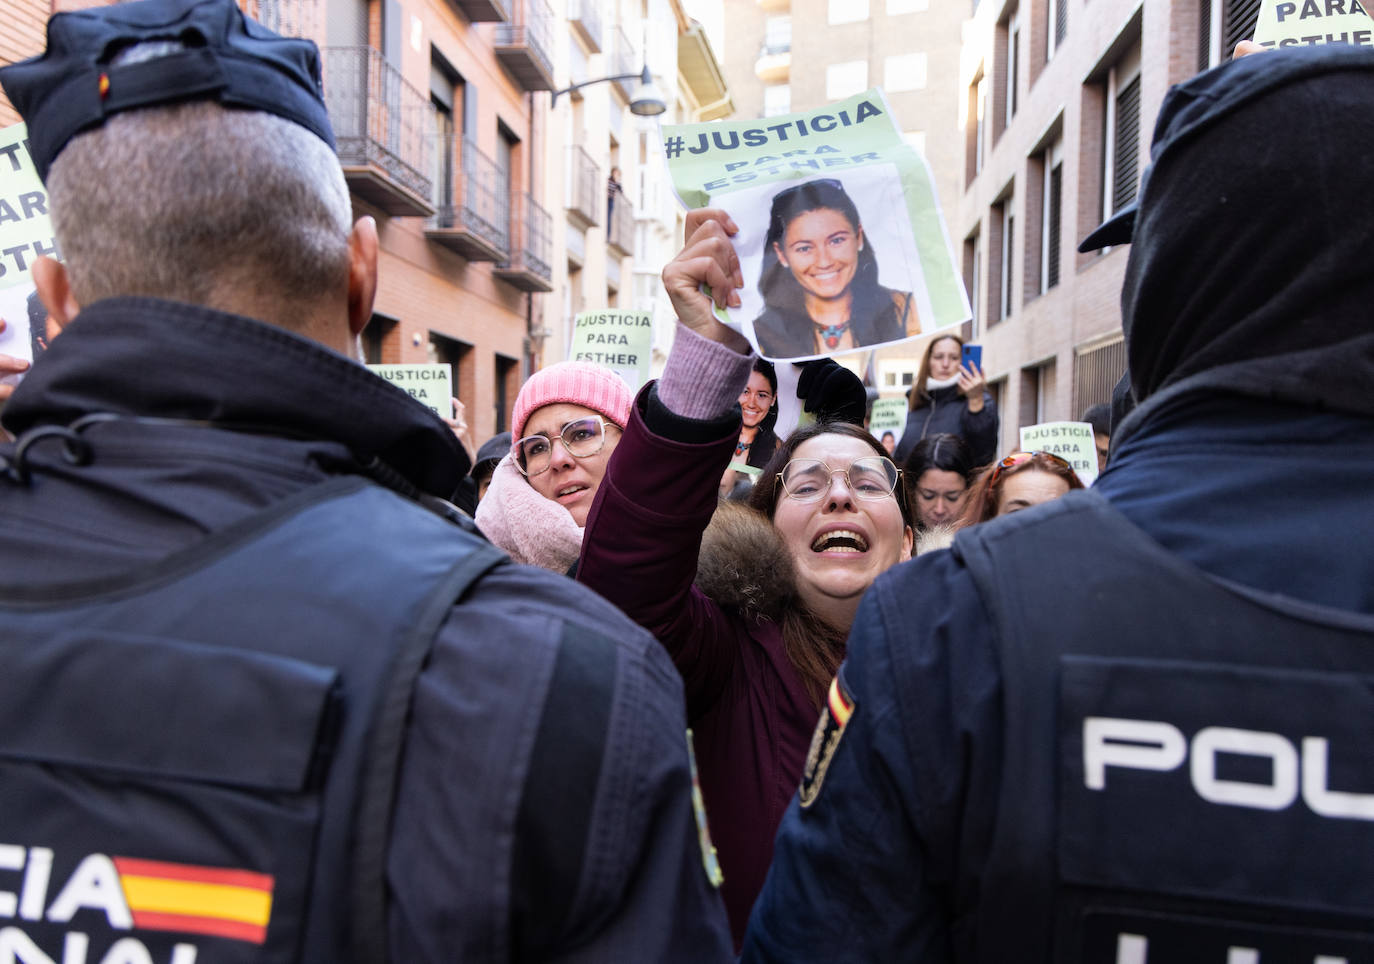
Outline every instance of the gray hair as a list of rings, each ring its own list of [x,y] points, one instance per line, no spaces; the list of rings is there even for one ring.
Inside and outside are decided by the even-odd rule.
[[[300,309],[347,289],[351,205],[337,157],[314,133],[275,115],[201,101],[120,113],[71,141],[52,164],[47,181],[55,232],[79,304],[117,296],[151,296],[241,311],[297,329]]]

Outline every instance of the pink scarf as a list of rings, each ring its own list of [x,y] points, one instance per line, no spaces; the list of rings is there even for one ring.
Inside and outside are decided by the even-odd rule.
[[[565,508],[535,491],[507,454],[497,465],[486,494],[479,504],[475,516],[478,526],[492,543],[505,551],[517,562],[538,566],[562,574],[566,573],[579,557],[583,532]]]

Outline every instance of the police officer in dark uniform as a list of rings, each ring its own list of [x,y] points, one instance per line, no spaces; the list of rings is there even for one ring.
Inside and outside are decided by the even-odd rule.
[[[40,261],[34,279],[61,333],[9,401],[3,418],[17,441],[0,449],[0,960],[119,964],[315,961],[636,961],[729,959],[730,943],[693,784],[680,681],[662,648],[602,600],[566,579],[509,563],[444,502],[468,467],[453,433],[433,414],[347,357],[371,312],[377,261],[375,224],[352,220],[311,42],[277,37],[241,15],[230,0],[149,0],[53,16],[46,55],[0,70],[0,83],[28,122],[30,153],[47,186],[64,263]]]
[[[1089,236],[1084,247],[1130,242],[1122,303],[1135,412],[1113,432],[1111,465],[1091,490],[962,532],[950,551],[930,554],[880,577],[862,605],[799,791],[779,831],[773,867],[750,922],[744,961],[1101,962],[1105,964],[1350,964],[1374,960],[1374,688],[1374,511],[1369,472],[1374,466],[1374,50],[1340,44],[1259,54],[1216,68],[1172,89],[1162,107],[1137,206]]]

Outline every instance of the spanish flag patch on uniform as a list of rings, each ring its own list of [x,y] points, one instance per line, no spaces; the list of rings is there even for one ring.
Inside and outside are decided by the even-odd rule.
[[[136,928],[206,934],[261,944],[265,941],[271,911],[274,883],[273,876],[247,871],[120,857],[114,857],[113,862],[118,872],[122,890]]]
[[[819,795],[827,771],[848,723],[856,709],[856,703],[844,684],[841,671],[832,681],[828,693],[825,709],[818,721],[806,759],[799,791],[799,801],[802,808],[809,807]]]

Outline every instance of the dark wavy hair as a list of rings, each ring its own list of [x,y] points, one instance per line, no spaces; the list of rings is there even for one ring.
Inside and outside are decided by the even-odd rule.
[[[773,196],[758,288],[767,307],[796,316],[807,317],[803,290],[788,268],[780,263],[774,251],[774,245],[781,246],[787,228],[797,217],[812,211],[824,209],[837,211],[847,219],[856,234],[862,227],[857,209],[839,181],[830,178],[806,182],[786,189]],[[890,295],[878,284],[878,265],[871,239],[865,234],[855,275],[850,286],[853,298],[851,318],[869,318],[883,310],[894,311]]]
[[[751,370],[760,374],[768,380],[773,397],[772,405],[758,426],[761,433],[771,433],[777,421],[779,415],[778,384],[775,366],[767,360],[760,357],[756,357]]]
[[[966,486],[971,487],[978,473],[978,466],[974,464],[970,449],[961,437],[948,433],[938,433],[921,439],[913,448],[902,465],[902,486],[906,494],[908,506],[916,506],[916,486],[921,476],[928,470],[933,469],[955,473],[963,479]],[[920,529],[919,513],[912,512],[914,524]]]
[[[788,658],[801,677],[816,708],[821,708],[827,690],[843,659],[848,631],[838,631],[804,606],[789,606],[780,626]],[[845,422],[819,422],[798,429],[790,434],[770,460],[748,497],[747,504],[772,521],[783,490],[779,478],[783,469],[804,442],[822,435],[833,434],[859,439],[872,448],[876,454],[888,457],[880,443],[861,427]],[[899,484],[893,492],[905,526],[911,526],[903,486]]]

